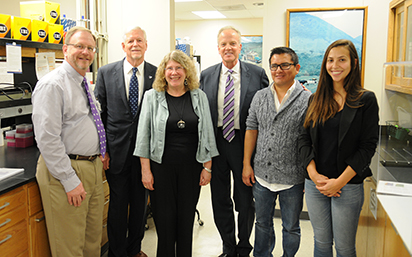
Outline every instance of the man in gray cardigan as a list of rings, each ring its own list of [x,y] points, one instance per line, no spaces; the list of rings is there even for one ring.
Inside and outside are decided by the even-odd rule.
[[[300,235],[299,216],[303,206],[304,170],[299,161],[297,139],[304,122],[308,99],[312,93],[305,91],[295,77],[299,70],[298,57],[292,49],[284,47],[273,48],[269,60],[273,82],[271,86],[257,92],[252,101],[246,123],[247,127],[244,148],[243,182],[249,186],[253,186],[253,194],[255,201],[256,216],[254,253],[254,257],[271,256],[275,245],[275,237],[273,225],[273,219],[277,197],[279,196],[283,230],[283,256],[295,256],[300,244]],[[254,166],[252,169],[251,160],[255,148]]]

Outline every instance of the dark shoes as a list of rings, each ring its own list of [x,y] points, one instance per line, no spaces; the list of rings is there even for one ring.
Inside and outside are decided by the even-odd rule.
[[[225,253],[223,253],[217,257],[249,257],[249,255],[244,255],[246,256],[240,255],[234,255],[236,256],[229,255]]]

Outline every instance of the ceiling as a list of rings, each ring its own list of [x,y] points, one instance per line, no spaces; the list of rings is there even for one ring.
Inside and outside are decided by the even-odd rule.
[[[202,18],[192,13],[192,11],[219,11],[229,19],[238,19],[259,18],[263,18],[264,5],[257,5],[258,2],[262,4],[267,0],[205,0],[198,2],[175,2],[175,21],[188,20],[203,20]]]

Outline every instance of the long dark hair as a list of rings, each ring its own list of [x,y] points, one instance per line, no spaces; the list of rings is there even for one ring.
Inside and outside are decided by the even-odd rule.
[[[359,106],[353,106],[350,104],[359,100],[365,91],[362,87],[361,82],[361,78],[358,54],[354,44],[349,40],[341,39],[332,43],[326,50],[323,60],[317,89],[312,98],[312,100],[308,108],[304,124],[305,128],[309,127],[312,121],[312,127],[317,123],[324,124],[326,120],[334,116],[339,110],[339,104],[335,101],[334,96],[333,80],[327,71],[326,66],[330,50],[336,47],[342,46],[349,50],[351,70],[344,80],[344,88],[347,94],[346,99],[346,103],[351,107],[361,107]]]

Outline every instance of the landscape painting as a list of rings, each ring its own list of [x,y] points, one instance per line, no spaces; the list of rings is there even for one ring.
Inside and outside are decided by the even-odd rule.
[[[347,39],[352,41],[357,49],[360,60],[363,81],[363,59],[365,52],[365,40],[367,13],[367,7],[359,7],[357,8],[345,8],[321,10],[319,9],[291,9],[287,10],[288,23],[287,24],[287,46],[291,48],[297,53],[301,67],[296,79],[306,86],[311,92],[315,92],[317,87],[323,56],[327,47],[333,42],[339,39]]]
[[[262,36],[241,36],[241,41],[242,47],[241,52],[239,55],[239,60],[257,65],[258,66],[262,67]]]

